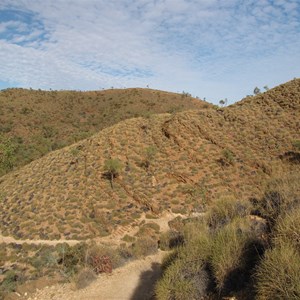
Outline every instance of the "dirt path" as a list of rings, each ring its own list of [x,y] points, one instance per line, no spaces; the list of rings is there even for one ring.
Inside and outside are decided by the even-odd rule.
[[[48,245],[52,245],[54,246],[58,244],[65,243],[70,244],[68,245],[72,246],[80,242],[79,240],[62,240],[64,239],[56,240],[32,240],[28,239],[20,240],[14,238],[10,236],[2,236],[0,233],[0,243],[4,243],[7,244],[11,243],[22,244],[26,244],[24,243],[31,244],[39,245],[41,244]]]
[[[111,275],[104,274],[99,276],[93,283],[86,288],[81,290],[76,290],[72,284],[56,285],[38,291],[29,297],[24,297],[20,296],[20,299],[35,300],[87,300],[148,300],[153,299],[153,292],[154,284],[161,274],[161,270],[160,266],[162,258],[165,252],[159,251],[156,255],[149,256],[144,259],[133,261],[120,268],[114,270]]]
[[[62,243],[66,243],[72,246],[78,243],[82,242],[82,240],[66,240],[62,239],[58,240],[36,240],[26,239],[20,240],[10,236],[3,236],[0,231],[0,243],[10,244],[8,243],[26,244],[24,243],[39,245],[39,244],[50,245],[54,246]],[[132,223],[124,228],[123,226],[119,228],[108,237],[104,237],[92,239],[98,243],[119,244],[122,238],[125,234],[133,235],[139,230],[138,226],[133,226],[132,227]],[[160,230],[163,232],[169,230],[168,223],[169,221],[178,216],[185,217],[180,214],[176,214],[168,212],[164,212],[159,218],[155,219],[146,219],[144,213],[141,217],[136,223],[137,224],[144,220],[147,223],[152,222],[156,223],[160,226]]]
[[[83,300],[108,300],[112,299],[129,300],[148,300],[153,299],[153,290],[154,284],[159,276],[161,271],[160,264],[163,256],[165,252],[159,251],[156,255],[149,256],[144,259],[132,261],[124,266],[115,270],[109,275],[105,274],[101,274],[98,279],[85,289],[76,291],[74,285],[70,284],[59,284],[39,290],[34,294],[30,296],[18,295],[18,299],[37,300]],[[125,234],[133,235],[137,232],[139,228],[138,224],[143,220],[147,223],[154,222],[160,226],[160,231],[164,232],[169,229],[168,222],[178,216],[185,218],[186,216],[169,212],[164,212],[158,219],[146,219],[144,213],[135,226],[127,226],[121,230],[119,228],[109,236],[104,238],[94,239],[98,243],[106,243],[112,245],[118,245]],[[81,242],[76,240],[17,240],[11,237],[4,237],[0,235],[0,242],[9,243],[13,242],[20,244],[24,243],[33,244],[41,244],[54,245],[65,242],[71,245]]]

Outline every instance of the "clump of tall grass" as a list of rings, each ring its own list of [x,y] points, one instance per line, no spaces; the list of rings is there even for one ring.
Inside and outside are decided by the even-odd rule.
[[[242,289],[250,280],[253,269],[254,263],[257,259],[258,253],[255,248],[258,243],[254,234],[251,230],[251,219],[246,217],[250,210],[250,205],[246,202],[238,201],[227,199],[221,199],[211,208],[206,217],[189,222],[185,224],[182,230],[183,240],[185,242],[170,253],[163,262],[164,275],[158,283],[156,287],[157,299],[199,299],[207,297],[211,294],[224,295],[232,289],[236,291]]]
[[[257,269],[256,275],[257,295],[257,299],[300,299],[300,254],[290,243],[284,243],[266,251],[265,255]]]
[[[281,245],[289,243],[294,247],[300,252],[300,209],[297,209],[293,211],[288,213],[282,217],[278,218],[277,224],[275,228],[274,239],[275,245]]]
[[[209,226],[215,229],[224,226],[232,221],[235,217],[243,217],[250,213],[250,203],[247,201],[237,200],[234,198],[221,198],[212,205],[207,213],[206,218]]]
[[[206,262],[208,255],[209,257],[210,249],[208,231],[202,232],[198,229],[203,228],[203,224],[196,223],[196,224],[190,223],[186,225],[189,229],[185,229],[186,239],[190,242],[185,244],[185,246],[180,246],[172,252],[164,259],[163,264],[164,275],[158,283],[156,287],[156,294],[158,299],[200,299],[207,294],[209,283],[209,277],[210,277]]]
[[[299,172],[294,172],[287,174],[283,175],[279,178],[276,178],[270,181],[266,189],[265,193],[263,197],[260,201],[256,200],[255,203],[255,207],[258,214],[267,220],[269,231],[272,231],[276,223],[278,218],[291,211],[300,207],[300,179]]]
[[[248,249],[247,246],[251,244],[252,236],[248,229],[249,224],[245,224],[246,220],[238,219],[219,230],[212,238],[210,262],[215,279],[217,289],[221,291],[223,289],[228,289],[229,287],[236,278],[236,273],[242,273],[246,258],[245,253]]]

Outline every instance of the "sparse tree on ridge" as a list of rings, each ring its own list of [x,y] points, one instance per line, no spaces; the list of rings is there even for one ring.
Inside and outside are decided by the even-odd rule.
[[[157,152],[157,151],[156,147],[152,146],[150,146],[145,149],[145,154],[144,165],[147,170],[148,170],[151,164],[152,163]]]
[[[257,87],[255,87],[254,91],[253,91],[255,95],[257,95],[261,93],[260,89]]]
[[[112,190],[113,188],[113,180],[118,176],[120,171],[122,167],[122,165],[119,159],[109,159],[105,161],[104,170],[106,172],[107,178],[108,176],[111,184]]]
[[[219,103],[222,108],[225,104],[225,102],[222,98],[219,102]]]
[[[219,102],[219,103],[222,107],[227,105],[228,100],[226,97],[225,99],[221,99]]]

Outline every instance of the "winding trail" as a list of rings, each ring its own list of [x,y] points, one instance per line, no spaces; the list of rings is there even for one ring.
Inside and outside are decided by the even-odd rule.
[[[154,293],[154,285],[161,273],[161,262],[165,252],[159,251],[156,255],[149,256],[144,259],[137,260],[130,262],[122,267],[114,270],[112,274],[100,274],[97,279],[86,288],[80,290],[76,290],[73,284],[59,284],[36,291],[34,294],[27,297],[20,295],[20,299],[35,300],[88,300],[148,300],[153,299]]]
[[[16,299],[37,300],[97,300],[152,300],[154,295],[154,286],[161,273],[161,262],[165,252],[159,250],[156,254],[142,259],[132,261],[121,267],[113,270],[112,274],[100,274],[94,282],[90,284],[87,288],[79,290],[75,288],[74,284],[58,284],[38,290],[33,294],[16,294]],[[153,222],[159,225],[161,233],[169,230],[169,221],[179,216],[186,218],[186,216],[169,212],[164,212],[158,219],[146,219],[144,213],[135,225],[131,226],[127,226],[122,230],[118,229],[108,237],[93,239],[98,243],[103,243],[113,245],[118,245],[125,234],[134,235],[139,229],[138,225],[142,220],[146,223]],[[83,241],[75,240],[18,240],[11,237],[2,236],[0,232],[0,243],[37,244],[56,245],[60,243],[67,243],[71,246]],[[192,216],[200,215],[199,213]]]
[[[40,245],[41,244],[45,245],[54,246],[58,244],[65,243],[70,244],[68,245],[72,246],[82,241],[76,240],[66,240],[62,239],[58,240],[36,240],[24,239],[22,240],[16,239],[10,236],[4,236],[0,234],[0,243],[10,244],[9,243],[23,244],[27,243],[28,244]]]
[[[164,212],[159,218],[155,219],[146,219],[145,214],[144,214],[136,221],[134,225],[132,224],[125,227],[120,227],[116,230],[110,235],[106,237],[102,237],[93,239],[91,239],[97,243],[119,244],[123,236],[127,234],[132,235],[138,232],[139,228],[138,225],[142,220],[146,223],[154,222],[160,226],[160,231],[163,232],[169,230],[168,222],[178,216],[185,218],[185,216],[180,214],[176,214],[169,212]],[[0,231],[0,243],[10,244],[9,243],[23,244],[46,245],[54,246],[58,244],[66,243],[72,246],[85,241],[81,240],[68,240],[64,239],[54,240],[45,240],[37,239],[39,240],[25,239],[16,239],[11,236],[3,236]],[[92,240],[84,240],[87,242]]]

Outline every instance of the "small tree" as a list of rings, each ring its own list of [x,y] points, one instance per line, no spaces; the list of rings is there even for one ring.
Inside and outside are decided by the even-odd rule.
[[[226,148],[227,149],[223,149],[222,154],[222,156],[221,161],[223,165],[230,165],[234,164],[234,155],[232,151]]]
[[[148,170],[155,156],[157,151],[156,147],[152,146],[150,146],[145,149],[145,158],[143,164],[144,167]]]
[[[1,173],[5,173],[13,169],[16,159],[15,155],[17,150],[17,147],[15,143],[9,138],[0,135],[0,171],[0,175],[2,175]]]
[[[253,91],[255,95],[257,95],[261,93],[260,89],[257,87],[255,87],[254,91]]]
[[[113,189],[113,180],[118,176],[120,171],[122,167],[122,165],[119,159],[109,159],[105,161],[104,170],[106,173],[106,174],[110,181],[112,189]]]
[[[226,97],[225,99],[221,99],[219,102],[219,103],[222,107],[227,105],[228,100]]]

